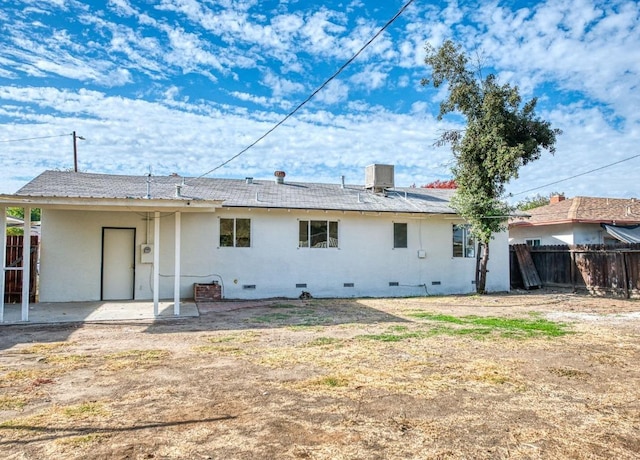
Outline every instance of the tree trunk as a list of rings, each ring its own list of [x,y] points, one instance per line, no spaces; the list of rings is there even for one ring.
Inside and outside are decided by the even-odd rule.
[[[489,259],[489,244],[478,243],[477,269],[476,272],[476,292],[479,294],[485,294],[486,292],[487,267]]]
[[[482,244],[479,240],[477,244],[476,257],[475,278],[475,282],[476,290],[478,293],[478,288],[480,281],[480,268],[482,249]]]

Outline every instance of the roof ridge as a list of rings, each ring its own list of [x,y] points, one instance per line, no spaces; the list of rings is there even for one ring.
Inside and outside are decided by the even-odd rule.
[[[573,220],[577,218],[578,213],[578,209],[580,206],[582,201],[582,197],[579,196],[574,198],[573,199],[572,203],[568,211],[568,218]]]

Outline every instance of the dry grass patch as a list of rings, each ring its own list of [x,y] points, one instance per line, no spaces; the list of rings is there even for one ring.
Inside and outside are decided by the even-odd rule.
[[[218,343],[226,343],[230,342],[243,343],[251,343],[256,341],[260,338],[262,334],[256,331],[246,331],[230,334],[208,336],[203,337],[207,342],[215,344]]]
[[[323,347],[327,346],[336,347],[342,346],[344,340],[342,339],[331,337],[319,337],[309,341],[304,344],[304,346],[309,347],[314,347],[318,346]]]
[[[28,346],[20,349],[19,352],[23,354],[47,354],[67,348],[73,345],[73,342],[54,342],[50,343],[41,343]]]
[[[46,356],[15,353],[25,330],[7,328],[6,345],[0,380],[7,405],[19,405],[18,397],[39,393],[37,404],[29,403],[18,412],[0,411],[0,458],[199,458],[405,459],[636,459],[640,450],[640,343],[640,320],[636,315],[623,321],[574,317],[570,327],[540,320],[544,318],[560,320],[584,305],[570,303],[579,297],[529,294],[520,296],[448,297],[442,298],[318,300],[312,307],[292,300],[269,307],[272,301],[191,319],[138,326],[94,323],[72,333],[75,346],[38,350]],[[39,370],[71,369],[76,364],[86,365],[61,377],[49,388]],[[614,311],[616,301],[591,299],[593,311]],[[52,334],[29,329],[29,339],[42,343]],[[638,303],[625,302],[621,311],[636,311]],[[86,361],[70,353],[91,353]],[[250,324],[252,315],[263,322]]]
[[[9,387],[18,384],[22,384],[28,381],[36,381],[40,379],[49,379],[60,373],[54,369],[21,369],[10,371],[0,377],[0,387]]]
[[[43,361],[44,363],[52,365],[56,373],[60,374],[84,367],[88,364],[92,358],[92,355],[72,354],[70,355],[48,355]]]
[[[349,381],[347,377],[336,375],[327,375],[329,376],[324,376],[306,380],[306,381],[296,383],[294,387],[299,389],[303,389],[332,388],[346,387],[349,385]]]
[[[108,354],[103,357],[105,361],[104,367],[109,370],[114,371],[130,368],[147,368],[159,365],[171,356],[171,352],[160,349],[149,349],[147,350],[128,350],[120,352]]]
[[[24,397],[20,396],[0,395],[0,409],[5,411],[10,410],[19,410],[23,408],[27,404],[27,400]]]
[[[555,375],[568,378],[582,379],[583,380],[591,376],[589,372],[571,368],[567,367],[557,368],[558,367],[549,368],[549,372]]]
[[[60,439],[55,442],[63,446],[69,446],[74,448],[78,448],[85,447],[100,443],[108,440],[110,437],[109,435],[100,433],[92,433],[87,435],[79,436],[75,436],[67,438]]]
[[[76,405],[64,407],[59,409],[59,413],[65,417],[71,419],[82,419],[106,416],[109,413],[104,409],[104,404],[93,401],[86,402]]]
[[[198,353],[206,354],[219,355],[224,355],[239,356],[247,354],[246,350],[240,347],[231,345],[202,345],[193,347],[192,350]]]

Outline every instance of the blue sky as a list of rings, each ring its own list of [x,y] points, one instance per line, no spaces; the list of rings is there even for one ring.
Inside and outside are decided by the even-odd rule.
[[[263,135],[332,75],[404,5],[405,1],[375,1],[139,0],[83,1],[69,0],[14,0],[3,4],[0,14],[0,193],[11,193],[44,170],[73,168],[72,131],[86,139],[78,141],[78,169],[88,172],[142,175],[146,174],[198,176],[217,167]],[[634,1],[592,1],[582,0],[445,2],[414,0],[404,13],[349,66],[290,119],[241,156],[211,173],[209,177],[273,179],[273,170],[286,170],[287,180],[338,183],[343,175],[348,183],[363,184],[365,166],[374,162],[396,165],[396,186],[418,185],[449,178],[453,159],[449,147],[433,146],[443,130],[461,126],[459,117],[436,118],[444,92],[421,86],[419,81],[429,73],[424,61],[424,44],[439,45],[448,38],[457,42],[504,82],[519,86],[523,98],[539,97],[538,114],[562,130],[556,152],[526,166],[508,188],[514,200],[555,191],[571,196],[639,197],[640,156],[640,137],[640,5]],[[556,184],[546,185],[619,161],[617,165]]]

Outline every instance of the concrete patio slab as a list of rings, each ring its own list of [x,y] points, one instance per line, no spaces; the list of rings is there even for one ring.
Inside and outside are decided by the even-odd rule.
[[[21,322],[21,304],[5,304],[4,313],[4,321],[0,325],[17,324],[38,324],[80,322],[121,321],[166,319],[192,317],[199,317],[199,310],[193,301],[180,302],[180,316],[174,316],[174,301],[159,302],[159,316],[154,316],[153,302],[145,301],[98,301],[92,302],[50,303],[48,302],[29,304],[29,322]]]

